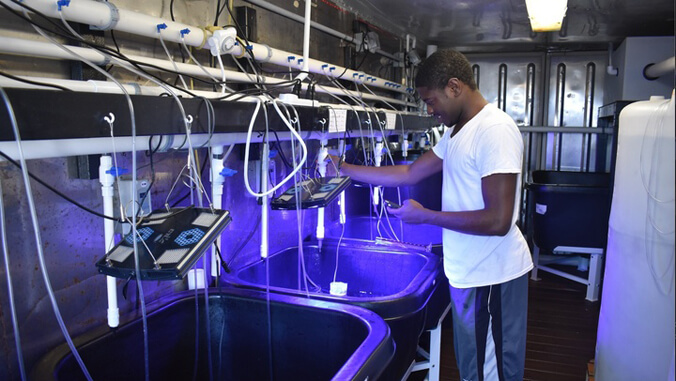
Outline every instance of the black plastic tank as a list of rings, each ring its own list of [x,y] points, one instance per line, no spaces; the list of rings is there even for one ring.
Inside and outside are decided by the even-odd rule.
[[[426,208],[439,211],[441,206],[442,173],[440,172],[425,179],[414,185],[399,187],[402,202],[407,199],[413,199],[419,202]],[[346,191],[346,213],[350,216],[370,216],[371,202],[369,195],[370,185],[357,182],[354,182]],[[408,164],[412,163],[426,151],[416,150],[409,150],[405,159],[400,151],[393,151],[392,155],[395,165]],[[399,200],[397,188],[384,187],[383,191],[385,199],[398,203]],[[383,161],[383,165],[391,165],[392,162],[387,155]]]
[[[550,251],[559,246],[599,248],[605,248],[606,243],[610,205],[610,174],[604,173],[554,171],[532,171],[532,182],[525,185],[532,195],[533,205],[533,238],[536,245],[543,250]]]

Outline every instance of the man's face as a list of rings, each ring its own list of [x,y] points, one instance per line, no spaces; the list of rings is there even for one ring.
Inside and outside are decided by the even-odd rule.
[[[437,118],[442,123],[450,127],[457,123],[459,115],[459,104],[457,97],[449,86],[442,89],[423,87],[418,87],[417,90],[422,99],[427,105],[427,110],[429,114]]]

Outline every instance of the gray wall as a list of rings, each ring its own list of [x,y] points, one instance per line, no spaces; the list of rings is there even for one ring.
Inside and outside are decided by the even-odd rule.
[[[618,69],[618,76],[609,76],[605,84],[606,96],[604,102],[609,103],[619,100],[646,100],[655,95],[669,98],[674,88],[674,74],[664,76],[656,80],[649,80],[643,77],[643,71],[646,65],[657,63],[674,56],[674,36],[669,37],[627,37],[612,54],[613,66]]]

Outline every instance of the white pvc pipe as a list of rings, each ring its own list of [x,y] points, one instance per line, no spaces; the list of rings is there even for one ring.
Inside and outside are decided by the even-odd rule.
[[[382,88],[392,91],[402,93],[412,93],[413,89],[407,88],[403,85],[357,71],[349,69],[336,65],[313,59],[304,60],[299,55],[275,49],[270,48],[265,45],[250,42],[250,49],[256,58],[256,60],[294,69],[301,70],[307,61],[307,71],[332,77],[352,81],[359,84]],[[230,50],[223,52],[231,55],[240,56],[245,53],[240,44],[236,44]]]
[[[63,139],[55,140],[22,140],[25,159],[36,159],[101,154],[110,152],[113,142],[111,137],[104,138]],[[212,135],[211,144],[218,145],[240,144],[246,142],[246,133],[221,133]],[[132,137],[115,137],[114,141],[118,152],[132,152]],[[0,150],[13,159],[19,158],[15,141],[1,141]],[[182,138],[171,135],[165,135],[162,140],[171,142],[168,148],[178,149],[180,147],[187,149]],[[207,134],[191,134],[191,140],[194,147],[199,147],[207,144],[209,138]],[[148,147],[149,137],[145,136],[136,136],[136,143],[137,147]],[[289,134],[281,132],[279,134],[281,140],[289,140]],[[251,140],[258,142],[263,138],[255,138]]]
[[[165,24],[166,28],[161,30],[163,40],[180,43],[182,35],[180,31],[188,29],[192,32],[183,35],[187,45],[202,48],[210,36],[210,32],[194,26],[174,22],[140,13],[117,8],[119,20],[114,23],[114,13],[109,5],[113,3],[88,0],[73,0],[69,6],[62,7],[64,19],[103,28],[111,27],[115,30],[152,38],[159,38],[158,25]],[[313,73],[337,77],[342,74],[340,78],[358,83],[387,89],[391,91],[402,93],[412,93],[413,89],[407,88],[402,85],[360,72],[349,70],[344,71],[345,68],[309,58],[299,62],[299,57],[293,53],[271,48],[266,45],[250,42],[249,48],[257,60],[263,62],[269,62],[276,65],[301,69],[307,64],[307,70]],[[42,13],[55,18],[61,18],[55,0],[23,0],[24,3]],[[238,42],[233,48],[222,52],[234,55],[241,56],[246,53]],[[11,8],[22,11],[23,7],[9,0],[0,0]]]
[[[608,65],[606,69],[607,74],[613,76],[617,76],[619,72],[618,68],[613,66],[612,63],[612,51],[613,46],[612,42],[609,42],[608,47]]]
[[[676,56],[672,56],[672,57],[658,63],[648,66],[644,69],[644,73],[645,77],[652,80],[657,79],[664,75],[671,74],[673,77],[674,71],[676,68]]]
[[[147,15],[137,12],[118,8],[111,2],[104,2],[88,0],[72,0],[69,6],[62,6],[62,11],[58,11],[57,0],[22,0],[23,3],[48,16],[59,19],[61,12],[66,20],[93,26],[100,29],[105,29],[111,26],[116,30],[132,34],[153,38],[158,38],[157,25],[166,24],[166,28],[161,31],[164,41],[181,42],[181,31],[187,29],[192,31],[184,36],[187,45],[201,47],[208,33],[202,29],[191,25],[179,23],[157,17]],[[13,9],[23,11],[23,7],[9,0],[0,0]],[[119,18],[115,23],[114,7],[117,11]]]
[[[346,222],[346,204],[345,191],[343,191],[340,195],[340,214],[339,219],[340,223],[344,225]],[[344,158],[343,152],[345,145],[345,140],[343,139],[339,139],[338,146],[338,152],[342,157],[343,160]]]
[[[51,43],[11,37],[0,36],[0,52],[3,53],[23,56],[72,60],[73,56]],[[339,96],[343,96],[347,93],[351,96],[371,100],[384,100],[391,103],[417,108],[417,104],[392,98],[377,96],[367,93],[359,93],[351,90],[347,91],[333,87],[325,86],[316,86],[315,91]],[[186,74],[204,78],[211,76],[221,78],[221,70],[216,68],[204,67],[209,76],[197,65],[175,62],[176,66],[181,74]],[[90,48],[67,46],[72,51],[96,64],[104,65],[111,63],[102,53]],[[127,55],[127,57],[142,64],[152,65],[165,70],[174,70],[173,64],[168,60],[132,55]],[[225,70],[226,78],[234,82],[252,83],[253,76],[249,76],[241,72],[229,70]],[[265,84],[274,84],[286,81],[287,80],[271,77],[259,76]],[[113,62],[127,68],[131,64]],[[97,91],[97,89],[89,90],[72,89],[76,91]],[[307,90],[309,84],[302,84],[303,90]],[[219,93],[210,97],[220,97],[224,95]],[[116,87],[113,83],[106,86]],[[150,67],[146,68],[150,70],[157,70]],[[161,90],[158,95],[167,91]],[[129,93],[135,94],[135,90]],[[46,81],[54,80],[50,78]]]
[[[326,159],[328,155],[328,149],[326,148],[327,140],[325,139],[321,139],[321,147],[319,152],[317,164],[320,177],[326,177],[326,168],[327,164]],[[317,240],[319,240],[321,249],[321,240],[323,240],[325,236],[325,228],[324,224],[325,216],[325,209],[321,206],[318,210],[317,218],[316,235]]]
[[[302,81],[307,78],[309,67],[309,59],[310,37],[311,16],[312,2],[308,0],[305,3],[304,31],[303,44],[303,53],[301,73],[296,77],[296,80]]]
[[[374,152],[374,167],[380,167],[381,165],[383,149],[383,143],[382,136],[376,136],[376,144]],[[373,186],[373,204],[377,206],[380,202],[380,192],[381,186]]]
[[[99,170],[99,180],[102,186],[103,208],[103,214],[110,217],[114,217],[113,203],[114,193],[113,186],[116,178],[109,172],[112,167],[112,158],[108,155],[101,156]],[[108,306],[107,315],[108,325],[112,328],[119,327],[119,312],[117,296],[117,289],[116,278],[110,276],[106,276]],[[104,241],[105,253],[107,253],[114,247],[114,220],[108,219],[104,219]]]
[[[224,150],[222,145],[216,145],[211,148],[211,177],[212,199],[213,207],[216,209],[222,209],[222,201],[224,177],[221,173],[224,167],[223,162],[223,154]],[[221,237],[219,233],[215,245],[212,245],[211,262],[211,275],[217,279],[220,277],[221,263],[220,258],[217,253],[216,246],[220,249],[221,247]]]
[[[269,233],[268,226],[269,222],[268,203],[268,195],[262,195],[261,212],[261,242],[260,246],[261,252],[261,258],[267,258],[269,249]],[[260,193],[266,193],[268,189],[269,157],[269,146],[266,142],[262,143],[263,147],[261,158],[261,178],[260,182],[261,186]]]

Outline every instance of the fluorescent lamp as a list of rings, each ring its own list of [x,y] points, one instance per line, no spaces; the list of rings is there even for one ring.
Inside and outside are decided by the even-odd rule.
[[[533,32],[557,31],[561,29],[562,22],[567,9],[567,0],[525,0]]]

